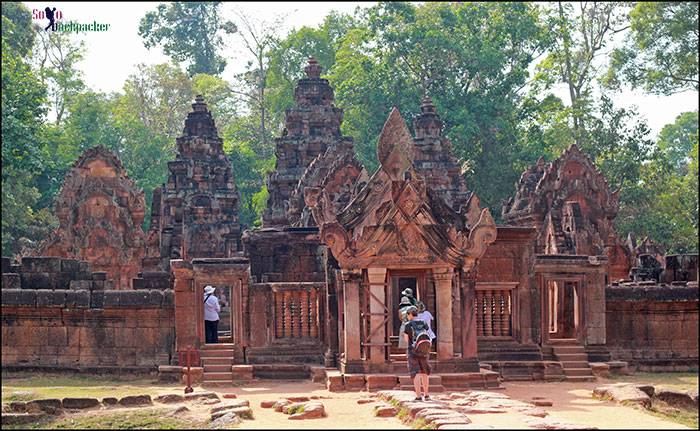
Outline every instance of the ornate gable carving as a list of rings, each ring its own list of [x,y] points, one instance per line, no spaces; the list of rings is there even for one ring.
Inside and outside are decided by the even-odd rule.
[[[475,217],[476,207],[471,210],[472,225],[462,214],[455,211],[434,191],[428,187],[425,178],[413,167],[414,145],[413,140],[400,113],[394,108],[383,127],[378,146],[378,157],[382,165],[372,176],[353,196],[351,201],[341,209],[334,206],[330,194],[333,190],[328,184],[305,188],[305,199],[320,229],[321,238],[330,248],[341,266],[345,268],[362,268],[374,265],[387,267],[396,266],[446,266],[470,268],[484,252],[487,245],[496,240],[496,228],[488,209],[482,209]],[[478,197],[472,201],[478,206]]]

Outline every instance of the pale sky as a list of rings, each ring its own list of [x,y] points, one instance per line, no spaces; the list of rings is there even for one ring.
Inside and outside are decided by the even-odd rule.
[[[110,23],[110,29],[105,32],[81,33],[75,37],[82,39],[86,46],[85,60],[80,64],[86,84],[93,89],[105,92],[120,91],[127,77],[136,70],[139,63],[156,64],[170,61],[159,48],[146,49],[138,32],[139,21],[148,11],[155,10],[159,2],[117,2],[111,3],[73,2],[55,2],[50,5],[63,13],[63,20],[84,23]],[[279,28],[279,35],[285,35],[290,29],[320,24],[328,13],[333,10],[351,14],[357,6],[364,7],[371,6],[375,2],[246,2],[242,3],[224,3],[220,9],[227,19],[234,19],[233,11],[238,10],[249,16],[255,16],[266,21],[272,21],[276,14],[288,15],[284,25]],[[612,95],[616,106],[626,106],[637,105],[639,113],[646,118],[654,137],[665,124],[672,123],[678,114],[698,109],[697,93],[687,92],[669,96],[655,96],[628,90]],[[234,35],[226,38],[227,48],[224,54],[229,64],[222,75],[224,79],[231,80],[233,74],[243,70],[247,60],[240,41]],[[28,8],[42,11],[48,4],[44,2],[23,2]],[[565,91],[555,92],[568,103],[568,98]],[[47,24],[46,19],[37,22]]]

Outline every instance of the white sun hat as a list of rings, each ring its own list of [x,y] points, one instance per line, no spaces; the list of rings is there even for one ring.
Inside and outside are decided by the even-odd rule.
[[[211,285],[207,285],[206,287],[205,285],[204,292],[206,294],[212,294],[214,293],[216,289],[212,286]]]

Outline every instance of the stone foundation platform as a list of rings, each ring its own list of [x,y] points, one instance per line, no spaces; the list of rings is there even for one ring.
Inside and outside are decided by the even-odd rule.
[[[326,385],[329,391],[359,391],[366,390],[372,392],[385,389],[413,390],[413,382],[408,374],[344,374],[336,369],[326,368]],[[447,390],[464,390],[478,388],[503,389],[500,382],[498,373],[483,368],[478,372],[450,373],[435,373],[430,375],[429,383],[431,391],[440,392]]]

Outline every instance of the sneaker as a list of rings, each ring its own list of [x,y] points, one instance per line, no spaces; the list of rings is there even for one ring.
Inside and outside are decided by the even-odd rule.
[[[431,400],[430,396],[426,394],[426,395],[423,396],[423,400],[425,401],[427,400]]]
[[[421,397],[417,397],[413,400],[416,401],[423,401],[423,398]]]

